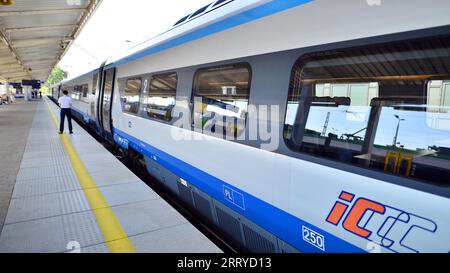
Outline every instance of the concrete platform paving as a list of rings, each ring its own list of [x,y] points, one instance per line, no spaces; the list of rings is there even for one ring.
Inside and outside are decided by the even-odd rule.
[[[74,170],[70,159],[58,134],[47,105],[56,115],[59,111],[53,103],[47,101],[31,105],[37,108],[27,140],[17,177],[13,174],[15,185],[4,226],[0,238],[0,252],[40,253],[71,252],[74,242],[81,252],[90,253],[111,252],[110,243],[106,240],[97,218]],[[144,253],[218,253],[222,251],[145,184],[85,131],[75,123],[74,128],[75,134],[70,137],[70,141],[111,209],[137,252]],[[11,152],[21,151],[20,145],[11,147]],[[2,132],[10,127],[0,127]]]
[[[37,103],[33,102],[26,103],[24,102],[17,102],[16,104],[8,105],[0,105],[0,230],[2,229],[7,213],[8,208],[10,203],[17,174],[19,170],[29,133],[36,109]]]

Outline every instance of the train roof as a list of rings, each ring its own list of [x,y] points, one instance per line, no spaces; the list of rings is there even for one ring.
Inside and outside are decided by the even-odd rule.
[[[123,53],[114,55],[103,63],[107,66],[117,65],[138,59],[139,58],[139,54],[166,43],[207,26],[226,19],[255,7],[271,1],[272,0],[217,0],[185,16],[179,20],[168,30],[158,35],[146,38],[143,41],[132,47]],[[62,83],[68,82],[74,80],[94,74],[98,69],[93,70],[65,80]]]
[[[383,6],[375,9],[371,6],[363,3],[346,7],[327,1],[297,0],[218,0],[178,20],[172,28],[154,37],[146,39],[124,53],[113,56],[104,63],[106,69],[127,64],[131,71],[135,71],[132,64],[136,61],[144,58],[148,61],[148,57],[176,48],[185,49],[188,55],[184,59],[182,52],[178,51],[174,59],[167,60],[167,56],[163,59],[158,59],[158,63],[149,64],[153,70],[163,67],[174,65],[181,67],[198,62],[197,53],[203,49],[187,46],[195,42],[202,46],[208,47],[209,52],[214,58],[200,58],[203,63],[211,59],[219,60],[223,54],[230,58],[237,56],[248,56],[317,45],[364,38],[443,26],[447,26],[449,22],[448,17],[434,15],[446,12],[437,6],[432,9],[423,9],[426,5],[421,2],[415,2],[415,6],[427,20],[420,22],[409,20],[413,16],[408,13],[401,13],[401,8],[393,5]],[[355,24],[351,17],[341,18],[338,13],[331,13],[325,20],[315,25],[309,25],[311,18],[318,18],[314,12],[331,8],[338,7],[351,13],[357,13],[359,17],[368,19]],[[394,20],[398,24],[378,24],[387,18]],[[218,42],[210,42],[214,39],[204,39],[219,33],[223,33],[222,37],[214,36]],[[237,43],[248,43],[249,41],[255,44],[239,47],[233,47]],[[293,12],[287,12],[285,16],[279,14],[294,7]],[[244,25],[251,25],[259,28],[254,31]],[[93,74],[94,70],[74,79]],[[303,4],[305,8],[297,9]],[[278,25],[284,29],[276,29]],[[315,3],[313,6],[304,4]],[[238,29],[235,34],[232,29]],[[328,24],[329,28],[322,28]],[[209,48],[216,45],[218,48]],[[278,40],[275,44],[273,38]],[[334,24],[329,22],[340,22]],[[169,61],[173,63],[168,65]]]
[[[156,36],[146,39],[142,42],[136,45],[124,53],[112,56],[107,62],[105,66],[117,66],[129,62],[134,61],[144,56],[147,56],[188,42],[195,39],[187,39],[186,36],[203,30],[209,26],[213,26],[217,23],[225,21],[230,18],[270,2],[282,2],[278,0],[274,1],[270,0],[217,0],[184,17],[176,22],[172,28]],[[295,1],[285,1],[288,2],[305,2],[305,0],[297,0]],[[194,35],[198,39],[203,35]],[[228,24],[228,29],[234,25]]]

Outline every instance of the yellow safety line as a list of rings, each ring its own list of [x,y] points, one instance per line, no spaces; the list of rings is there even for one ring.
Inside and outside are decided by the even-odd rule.
[[[94,181],[90,175],[71,142],[69,138],[63,133],[60,138],[70,159],[73,168],[80,184],[92,209],[99,227],[103,235],[110,252],[115,253],[135,253],[136,251],[134,247],[117,218]],[[47,101],[46,103],[56,127],[58,127],[59,122],[49,105]]]

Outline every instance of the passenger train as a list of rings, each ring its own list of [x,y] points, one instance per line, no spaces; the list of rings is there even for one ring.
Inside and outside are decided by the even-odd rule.
[[[219,0],[179,20],[171,29],[132,48],[125,54],[112,57],[97,69],[53,87],[53,98],[57,99],[63,90],[68,90],[74,100],[74,111],[82,122],[125,154],[141,161],[152,176],[204,219],[217,227],[229,241],[249,252],[314,252],[389,253],[450,252],[450,2],[446,0],[421,1],[401,0],[350,0],[346,1],[312,0]]]

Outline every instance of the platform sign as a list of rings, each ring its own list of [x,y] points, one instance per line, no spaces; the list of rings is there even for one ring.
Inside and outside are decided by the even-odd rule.
[[[42,82],[38,80],[22,80],[22,86],[32,86],[33,89],[38,89],[42,86],[41,85]]]

